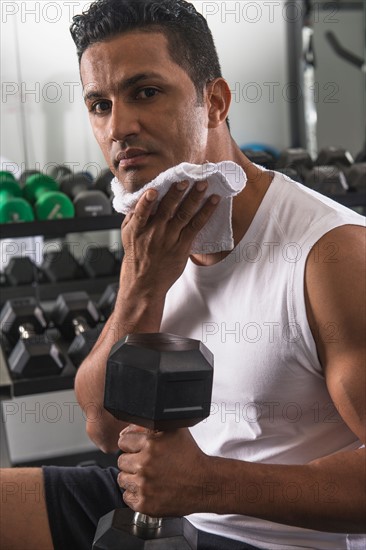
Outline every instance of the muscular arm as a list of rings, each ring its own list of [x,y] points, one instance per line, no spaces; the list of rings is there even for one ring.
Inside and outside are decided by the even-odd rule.
[[[124,498],[134,509],[153,515],[185,515],[196,512],[211,512],[221,514],[243,514],[281,523],[322,531],[352,533],[366,533],[366,460],[365,449],[339,453],[322,458],[305,465],[282,465],[258,464],[209,456],[202,454],[187,429],[148,437],[129,428],[120,438],[120,448],[129,452],[119,458],[121,485],[135,484],[138,493],[130,496],[127,490]],[[305,286],[308,318],[312,330],[330,394],[342,418],[361,441],[365,442],[366,413],[365,322],[365,230],[355,226],[344,226],[327,233],[309,256],[306,269]],[[330,243],[337,248],[336,262],[328,263],[318,252],[325,251]],[[330,322],[337,327],[337,341],[328,342],[326,328]]]
[[[171,285],[176,281],[183,271],[189,256],[191,244],[195,236],[205,224],[217,206],[216,197],[210,199],[200,208],[207,183],[201,182],[202,188],[194,187],[181,203],[185,188],[173,187],[165,196],[159,205],[155,215],[151,215],[155,205],[156,192],[151,190],[144,194],[138,203],[133,214],[127,216],[122,225],[122,241],[125,253],[120,276],[120,286],[114,311],[108,320],[94,348],[79,368],[75,382],[75,390],[78,401],[84,412],[86,419],[86,427],[89,437],[105,452],[117,451],[118,435],[124,425],[103,408],[105,369],[111,347],[128,333],[145,332],[159,332],[166,294]]]

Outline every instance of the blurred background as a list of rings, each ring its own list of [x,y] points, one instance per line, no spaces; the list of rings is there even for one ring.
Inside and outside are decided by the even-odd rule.
[[[292,1],[278,0],[256,1],[196,1],[195,3],[207,19],[215,38],[224,74],[234,95],[230,115],[233,137],[241,145],[256,143],[265,144],[279,150],[287,147],[311,145],[313,154],[320,148],[331,145],[346,148],[355,156],[361,149],[365,140],[365,71],[337,55],[327,39],[327,32],[331,32],[345,48],[361,59],[365,60],[365,5],[363,1]],[[1,156],[14,161],[21,169],[43,167],[50,163],[67,163],[79,170],[85,167],[94,172],[105,163],[92,135],[83,101],[74,46],[68,30],[73,15],[82,11],[90,2],[80,1],[4,1],[2,3],[1,62],[2,84],[1,115]]]
[[[77,464],[86,460],[106,461],[85,435],[85,420],[72,391],[76,369],[91,348],[114,305],[123,253],[120,236],[121,217],[112,212],[110,185],[111,177],[91,130],[83,101],[76,54],[69,32],[72,17],[86,8],[90,2],[79,0],[55,1],[1,0],[0,203],[0,326],[0,396],[1,404],[0,441],[0,465]],[[206,1],[194,2],[212,29],[225,77],[232,91],[232,104],[229,116],[234,139],[252,160],[268,168],[282,170],[293,178],[361,212],[365,212],[366,180],[365,128],[366,124],[365,79],[365,1],[279,0]],[[45,315],[41,338],[46,350],[42,357],[18,338],[18,329],[30,315],[34,324],[41,307]],[[61,293],[71,293],[66,306],[59,303]],[[60,321],[60,310],[72,311],[67,320]],[[6,321],[11,312],[15,320],[10,329]],[[91,308],[95,314],[92,319],[88,313]]]

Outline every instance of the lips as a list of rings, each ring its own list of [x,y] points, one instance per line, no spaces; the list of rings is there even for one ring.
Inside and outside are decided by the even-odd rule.
[[[127,160],[137,158],[135,157],[140,157],[150,154],[146,151],[141,149],[133,148],[131,148],[124,151],[119,152],[116,156],[115,158],[115,162],[118,166],[121,162],[123,163]]]

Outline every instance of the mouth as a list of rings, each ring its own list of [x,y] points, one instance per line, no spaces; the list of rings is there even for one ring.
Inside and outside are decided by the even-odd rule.
[[[151,153],[141,149],[131,148],[124,151],[118,153],[115,158],[115,165],[117,169],[124,169],[137,167],[138,165],[143,164]]]

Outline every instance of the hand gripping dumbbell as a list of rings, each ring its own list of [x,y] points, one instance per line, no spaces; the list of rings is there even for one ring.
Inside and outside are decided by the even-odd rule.
[[[26,200],[21,197],[22,192],[12,173],[3,171],[4,172],[0,172],[0,223],[28,222],[34,220],[34,214],[31,205]]]
[[[82,291],[60,294],[57,299],[51,317],[55,325],[60,331],[64,338],[68,340],[73,340],[68,350],[68,354],[75,366],[79,366],[82,361],[89,353],[97,339],[101,331],[101,327],[97,326],[100,316],[98,309],[87,293]]]
[[[75,209],[76,216],[81,217],[108,215],[112,214],[112,207],[110,201],[106,195],[101,190],[92,189],[91,185],[92,183],[89,177],[84,173],[68,174],[60,179],[60,186],[61,190],[72,198]]]
[[[9,368],[16,377],[33,377],[57,375],[61,373],[66,363],[64,356],[56,344],[49,341],[43,334],[48,325],[43,311],[33,296],[8,300],[4,305],[0,314],[0,324],[1,330],[11,344],[16,344],[8,358],[8,362]]]
[[[34,204],[35,213],[38,220],[46,220],[70,218],[74,217],[75,213],[74,207],[72,202],[65,194],[60,192],[58,186],[57,182],[47,175],[41,174],[35,174],[27,178],[23,192],[25,198]]]
[[[209,416],[210,410],[213,375],[213,355],[200,341],[164,333],[155,334],[135,334],[129,335],[114,345],[108,358],[106,375],[104,407],[118,419],[145,427],[151,430],[168,430],[192,426]],[[141,549],[194,550],[197,546],[197,530],[184,518],[153,518],[141,513],[135,513],[129,508],[120,508],[105,515],[99,521],[93,545],[93,550]]]

